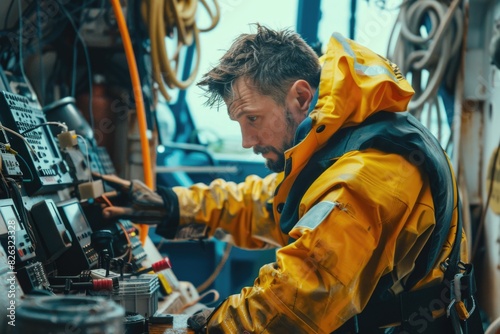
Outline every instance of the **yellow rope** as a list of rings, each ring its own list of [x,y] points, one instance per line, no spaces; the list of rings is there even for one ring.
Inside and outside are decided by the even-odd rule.
[[[220,9],[217,0],[213,0],[215,9],[213,12],[206,0],[148,0],[141,3],[141,13],[144,21],[147,25],[151,44],[151,55],[153,71],[153,79],[158,85],[160,91],[167,101],[171,98],[167,91],[165,84],[170,88],[176,88],[185,89],[193,83],[199,69],[200,51],[199,32],[205,32],[214,28],[217,24],[220,18]],[[191,46],[194,42],[196,49],[196,62],[187,79],[183,80],[179,79],[178,73],[179,58],[183,47]],[[199,1],[210,17],[211,23],[208,27],[201,29],[197,27],[196,21],[196,17]],[[177,42],[177,47],[170,57],[166,46],[165,39],[168,38],[176,38]]]

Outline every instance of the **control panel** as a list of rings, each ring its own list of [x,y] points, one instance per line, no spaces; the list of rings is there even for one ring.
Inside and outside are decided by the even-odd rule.
[[[98,263],[98,255],[91,243],[92,230],[84,214],[79,202],[76,200],[70,200],[56,204],[63,221],[73,240],[72,246],[58,259],[57,263],[58,273],[66,275],[74,275],[79,273],[83,270],[94,269]]]
[[[10,71],[4,71],[5,79],[7,83],[7,87],[6,91],[9,91],[15,94],[26,97],[29,102],[30,106],[36,109],[41,109],[41,106],[37,96],[32,86],[29,81],[25,80],[22,75],[16,75]]]
[[[45,116],[41,110],[33,108],[27,97],[3,91],[0,94],[0,120],[6,134],[5,143],[18,153],[23,162],[20,166],[25,178],[30,178],[29,182],[25,182],[26,191],[31,195],[40,194],[60,189],[73,183],[67,164],[62,158],[49,128]]]
[[[35,249],[32,241],[24,225],[20,220],[17,210],[12,199],[4,199],[0,201],[0,238],[5,249],[15,249],[15,263],[18,268],[27,261],[35,258]],[[9,252],[9,256],[14,254]]]
[[[115,225],[116,230],[114,231],[114,235],[118,236],[118,238],[114,243],[117,253],[120,254],[125,253],[127,248],[131,253],[131,262],[138,267],[140,267],[142,262],[146,259],[147,255],[140,241],[138,234],[138,230],[130,220],[120,219]],[[113,227],[111,230],[113,231]]]
[[[35,289],[45,289],[49,285],[46,273],[42,264],[37,260],[34,243],[27,231],[27,225],[21,220],[15,205],[12,199],[2,199],[0,202],[0,238],[3,248],[7,252],[7,257],[11,272],[15,272],[21,287],[20,293],[23,291],[27,293]]]
[[[8,73],[0,68],[0,250],[0,276],[6,271],[17,280],[20,292],[35,298],[44,295],[73,294],[106,297],[123,304],[125,309],[138,313],[151,315],[156,312],[160,294],[177,294],[172,284],[170,289],[159,289],[160,274],[145,274],[156,266],[145,266],[148,255],[139,238],[139,230],[131,221],[123,219],[104,219],[102,213],[103,203],[110,200],[94,191],[92,196],[85,196],[83,189],[96,189],[95,185],[102,181],[93,182],[91,173],[115,174],[116,170],[106,148],[98,146],[93,138],[92,127],[84,122],[85,118],[77,108],[73,98],[63,98],[61,102],[49,107],[40,103],[35,91],[23,74]],[[83,124],[82,133],[75,132],[77,124]],[[102,272],[103,278],[93,277],[92,272]],[[106,192],[114,190],[111,186],[104,184]]]
[[[49,199],[45,199],[33,205],[30,212],[33,223],[36,227],[37,234],[41,245],[43,243],[47,261],[53,261],[70,248],[73,240],[62,219],[53,200]]]
[[[3,175],[20,181],[22,179],[23,175],[22,171],[21,171],[19,162],[17,160],[15,155],[7,150],[4,146],[0,148],[0,165]]]
[[[18,269],[16,275],[22,288],[25,293],[28,293],[35,289],[40,290],[47,290],[49,287],[49,281],[45,270],[41,262],[36,262],[25,265],[23,268]]]

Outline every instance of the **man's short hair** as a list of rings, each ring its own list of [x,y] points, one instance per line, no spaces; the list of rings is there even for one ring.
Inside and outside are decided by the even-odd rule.
[[[243,78],[255,87],[260,94],[272,97],[274,101],[282,106],[289,88],[296,80],[305,80],[314,88],[318,88],[321,70],[317,54],[313,50],[296,32],[286,29],[278,31],[273,30],[256,23],[257,30],[256,34],[243,34],[236,38],[229,50],[224,54],[217,65],[203,76],[201,80],[197,85],[205,89],[207,100],[206,104],[211,107],[220,105],[223,101],[232,97],[232,83],[239,78]]]

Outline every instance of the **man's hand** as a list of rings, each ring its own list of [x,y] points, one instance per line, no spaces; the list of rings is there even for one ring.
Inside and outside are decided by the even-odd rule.
[[[119,218],[128,219],[135,223],[154,225],[160,223],[166,215],[166,204],[160,195],[152,190],[139,180],[135,180],[131,181],[122,179],[114,175],[94,175],[105,181],[109,186],[113,187],[117,191],[104,194],[105,198],[110,200],[113,205],[103,208],[103,216],[106,218]]]

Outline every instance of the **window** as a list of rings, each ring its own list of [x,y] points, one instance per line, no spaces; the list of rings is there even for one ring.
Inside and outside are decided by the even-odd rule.
[[[235,0],[219,0],[221,11],[220,23],[211,31],[200,34],[201,52],[200,68],[197,80],[216,63],[239,34],[253,32],[250,24],[258,22],[275,29],[284,28],[296,29],[298,0],[255,0],[251,1]],[[252,155],[251,150],[244,150],[241,146],[241,136],[239,127],[237,123],[229,120],[225,106],[218,110],[209,108],[203,105],[205,101],[202,90],[195,85],[188,87],[187,98],[200,140],[204,143],[218,143],[214,149],[225,153],[238,152],[247,152]],[[383,11],[371,2],[359,1],[356,18],[356,40],[385,56],[391,30],[398,13],[397,8],[391,11]],[[321,43],[326,47],[330,34],[337,31],[348,37],[349,32],[350,8],[350,1],[344,1],[322,0],[322,14],[318,33]],[[203,26],[203,22],[198,25]]]

